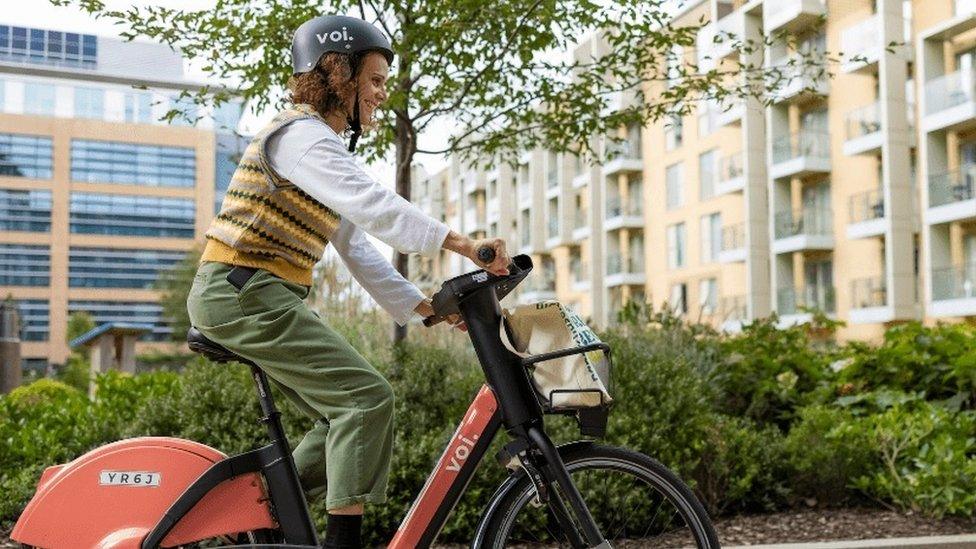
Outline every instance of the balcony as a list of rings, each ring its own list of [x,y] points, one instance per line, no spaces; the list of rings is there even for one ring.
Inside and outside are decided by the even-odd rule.
[[[711,47],[711,57],[717,61],[729,57],[733,58],[737,57],[739,50],[744,39],[744,16],[742,10],[736,10],[721,18],[716,21],[713,27],[714,37]]]
[[[976,73],[972,70],[961,70],[935,78],[925,83],[925,104],[922,128],[924,132],[943,131],[958,131],[976,127]]]
[[[848,312],[851,324],[868,324],[889,322],[894,320],[894,312],[892,308],[887,306],[887,297],[886,280],[884,276],[877,276],[851,280],[851,308]]]
[[[849,199],[849,221],[846,229],[847,239],[855,239],[870,238],[884,235],[886,230],[884,195],[882,189],[876,189],[851,195]]]
[[[742,151],[720,158],[718,162],[718,166],[717,183],[715,189],[715,195],[721,195],[744,191],[745,179],[743,165],[743,154]]]
[[[608,287],[624,285],[643,285],[646,281],[646,277],[643,271],[644,267],[642,258],[638,256],[630,256],[625,258],[619,253],[610,253],[607,258],[607,269],[606,284]]]
[[[537,274],[527,277],[522,284],[522,290],[518,299],[519,303],[524,304],[547,300],[551,300],[556,299],[555,277],[554,273],[544,270]]]
[[[719,317],[721,321],[720,329],[725,332],[732,333],[736,333],[741,332],[743,326],[748,320],[748,308],[746,295],[737,295],[719,298]]]
[[[862,154],[880,154],[882,147],[882,119],[879,101],[875,102],[849,112],[846,117],[846,138],[843,148],[844,154],[850,156]],[[915,147],[917,142],[914,118],[914,101],[909,99],[907,112],[909,129],[908,138],[910,147]]]
[[[725,127],[731,125],[740,123],[745,112],[745,101],[739,98],[728,98],[725,103],[721,103],[716,106],[715,117],[715,124],[717,128]]]
[[[572,240],[577,243],[589,237],[591,233],[589,224],[587,218],[587,210],[576,210],[574,218],[574,227],[572,233]]]
[[[788,139],[774,139],[772,153],[772,164],[770,168],[770,176],[775,179],[794,177],[803,177],[808,175],[829,173],[831,169],[829,142],[829,135],[826,131],[802,130],[790,135]]]
[[[499,198],[496,196],[487,200],[486,206],[488,221],[497,221],[500,216],[500,209]]]
[[[746,261],[747,255],[745,222],[723,227],[721,232],[722,238],[720,251],[718,255],[718,261],[721,263],[736,263]]]
[[[641,153],[639,145],[628,141],[623,141],[615,143],[608,140],[606,146],[606,163],[603,165],[602,172],[604,176],[611,176],[624,173],[643,172],[643,162],[641,158]]]
[[[547,235],[546,246],[548,249],[552,249],[562,244],[562,241],[560,231],[560,221],[557,213],[556,215],[550,214],[547,225]]]
[[[827,61],[814,53],[808,53],[803,56],[796,54],[776,60],[769,65],[778,71],[771,73],[769,85],[771,88],[772,102],[776,103],[807,100],[812,96],[826,96],[829,91],[829,76],[826,69]]]
[[[794,33],[802,30],[816,22],[820,18],[826,14],[826,6],[822,0],[777,0],[763,3],[763,19],[764,31],[767,35],[781,28]]]
[[[976,316],[976,260],[964,264],[946,268],[932,270],[932,302],[928,310],[933,317],[957,317]]]
[[[464,218],[464,231],[468,233],[477,232],[481,232],[486,230],[486,217],[474,207],[465,211]]]
[[[641,228],[645,225],[642,211],[641,197],[635,197],[625,202],[618,196],[613,196],[607,199],[606,208],[606,217],[604,223],[604,227],[606,231],[611,231],[623,228]]]
[[[478,172],[470,171],[465,174],[463,187],[465,194],[471,194],[480,191],[484,191],[486,187],[485,179]]]
[[[571,261],[570,266],[572,290],[575,292],[584,292],[589,290],[591,286],[589,270],[589,264],[583,261],[579,258],[573,258]]]
[[[518,185],[518,198],[521,209],[531,205],[533,192],[532,185],[528,182],[520,182]]]
[[[805,208],[796,212],[790,211],[777,213],[775,217],[775,238],[772,245],[772,251],[776,254],[823,250],[832,250],[834,246],[834,239],[832,231],[832,214],[829,209]]]
[[[812,316],[812,311],[818,311],[828,314],[835,314],[835,289],[831,286],[811,285],[813,286],[787,287],[777,289],[777,313],[780,317],[780,326],[786,326],[809,322]]]
[[[976,218],[976,170],[976,164],[966,164],[962,168],[931,176],[929,182],[929,203],[925,218],[927,224],[940,224],[968,220]]]

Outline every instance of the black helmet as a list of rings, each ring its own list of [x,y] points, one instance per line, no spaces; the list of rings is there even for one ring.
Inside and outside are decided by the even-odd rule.
[[[362,19],[338,15],[316,17],[302,24],[296,31],[293,39],[292,48],[293,74],[299,74],[313,70],[324,53],[333,52],[352,54],[370,51],[378,51],[384,55],[388,63],[392,63],[394,56],[389,40],[378,28]]]

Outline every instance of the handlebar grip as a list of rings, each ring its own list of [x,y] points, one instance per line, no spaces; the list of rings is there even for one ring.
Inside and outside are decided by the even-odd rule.
[[[485,263],[489,264],[494,261],[496,255],[494,249],[486,246],[477,249],[477,255],[480,260]]]

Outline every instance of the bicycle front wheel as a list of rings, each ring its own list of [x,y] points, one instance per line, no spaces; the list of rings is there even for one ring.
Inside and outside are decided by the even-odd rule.
[[[634,451],[601,445],[586,445],[561,450],[561,456],[574,484],[578,489],[604,537],[616,548],[652,547],[659,548],[697,547],[701,549],[715,549],[719,547],[718,538],[705,509],[687,486],[673,473],[656,460]],[[569,542],[547,505],[539,503],[534,485],[527,476],[523,476],[503,497],[485,529],[485,543],[481,546],[496,549],[507,547],[569,547]],[[550,498],[560,493],[554,484]]]

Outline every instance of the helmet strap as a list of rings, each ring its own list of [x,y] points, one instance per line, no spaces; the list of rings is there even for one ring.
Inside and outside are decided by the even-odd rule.
[[[357,142],[362,133],[361,117],[360,110],[360,99],[357,85],[353,109],[353,113],[352,117],[347,116],[347,122],[350,126],[352,133],[349,145],[349,152],[354,152],[356,147]]]

